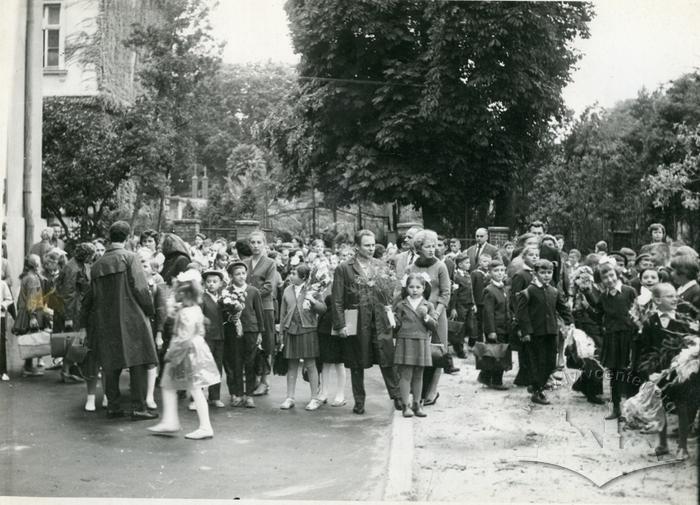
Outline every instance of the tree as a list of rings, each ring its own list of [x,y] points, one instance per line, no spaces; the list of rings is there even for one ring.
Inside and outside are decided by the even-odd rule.
[[[295,48],[301,54],[299,90],[292,95],[288,106],[267,122],[268,140],[289,173],[289,193],[298,195],[309,189],[310,182],[340,203],[365,200],[421,206],[426,226],[441,226],[440,215],[458,219],[466,205],[475,206],[495,199],[499,211],[508,213],[506,196],[514,174],[533,157],[550,120],[565,113],[560,92],[570,78],[570,70],[579,57],[571,44],[576,37],[587,37],[591,10],[587,4],[482,2],[429,2],[417,1],[355,2],[290,0],[286,3]]]
[[[122,181],[128,176],[129,166],[123,157],[123,147],[117,128],[124,112],[115,109],[99,98],[52,97],[44,99],[43,114],[43,148],[42,207],[61,222],[67,237],[85,240],[105,233],[104,219],[116,205],[115,194]],[[70,216],[77,220],[77,226],[74,231],[64,216]]]

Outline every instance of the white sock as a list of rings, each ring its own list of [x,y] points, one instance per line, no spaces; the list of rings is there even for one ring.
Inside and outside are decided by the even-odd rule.
[[[102,406],[106,408],[108,405],[108,399],[106,395],[103,395]]]
[[[86,411],[95,411],[96,407],[95,406],[95,395],[93,394],[89,394],[88,393],[86,402],[85,407],[84,407]]]

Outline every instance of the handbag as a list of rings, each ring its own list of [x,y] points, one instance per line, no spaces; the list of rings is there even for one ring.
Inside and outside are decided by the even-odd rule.
[[[65,360],[78,364],[82,363],[85,359],[89,350],[85,332],[77,332],[69,341],[65,356]]]
[[[487,371],[507,371],[512,369],[512,358],[509,344],[501,343],[476,342],[473,351],[476,361],[476,369]]]
[[[81,332],[63,332],[59,333],[52,333],[50,337],[51,352],[51,356],[55,358],[61,357],[65,357],[68,348],[72,339],[79,336]]]
[[[447,353],[445,347],[442,343],[430,343],[431,354],[432,366],[436,368],[444,368],[448,364],[447,357]]]
[[[17,341],[19,353],[22,359],[28,359],[38,357],[42,357],[51,354],[50,333],[42,331],[32,333],[28,333],[17,336]]]
[[[288,370],[288,360],[284,356],[283,350],[277,350],[273,356],[273,371],[274,375],[283,376],[287,374]]]

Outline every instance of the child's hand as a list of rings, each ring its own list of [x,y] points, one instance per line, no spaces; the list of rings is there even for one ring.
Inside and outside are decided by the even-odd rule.
[[[427,316],[428,312],[427,307],[426,308],[423,304],[422,306],[420,306],[416,309],[416,313],[422,318],[424,318]]]
[[[37,320],[35,316],[34,318],[33,315],[30,319],[29,324],[30,329],[38,329],[39,325]]]
[[[257,334],[256,345],[260,345],[262,342],[262,334],[260,333]]]
[[[159,331],[156,333],[155,342],[157,350],[161,350],[164,344],[164,342],[162,336],[162,332]]]
[[[472,305],[472,309],[471,307],[472,312],[476,314],[478,309],[476,305]]]
[[[487,335],[487,339],[491,341],[497,341],[497,334],[494,332],[492,332]]]
[[[527,343],[531,341],[531,337],[528,333],[527,335],[523,335],[521,339],[522,342],[526,342]]]

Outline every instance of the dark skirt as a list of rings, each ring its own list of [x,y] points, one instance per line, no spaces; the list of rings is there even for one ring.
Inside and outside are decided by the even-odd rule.
[[[614,370],[622,370],[630,366],[631,347],[634,333],[634,329],[621,331],[606,332],[603,337],[601,353],[601,363],[606,368]]]
[[[284,340],[284,347],[283,354],[286,359],[298,359],[315,358],[320,355],[319,344],[319,339],[315,330],[304,334],[293,334],[285,333]]]
[[[318,336],[320,352],[320,359],[322,363],[343,363],[342,350],[342,340],[340,336],[321,333]]]
[[[397,338],[394,354],[394,364],[399,365],[408,365],[426,367],[432,366],[430,339]]]

